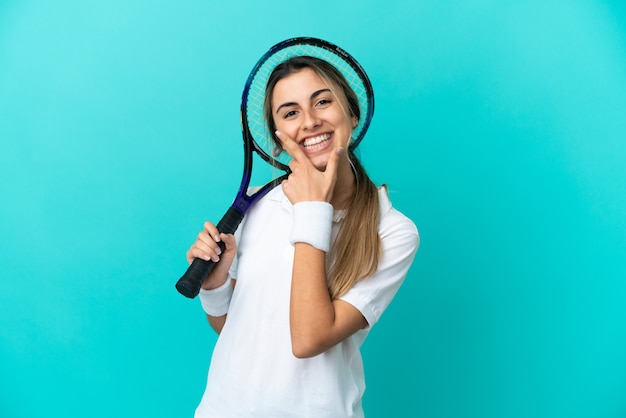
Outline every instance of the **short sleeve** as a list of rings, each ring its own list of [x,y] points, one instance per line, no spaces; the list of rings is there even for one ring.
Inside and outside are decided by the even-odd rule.
[[[375,274],[358,282],[340,298],[357,308],[367,320],[369,329],[378,321],[404,281],[419,246],[419,236],[417,228],[412,221],[394,209],[390,209],[381,222],[380,233],[383,251],[378,268]]]

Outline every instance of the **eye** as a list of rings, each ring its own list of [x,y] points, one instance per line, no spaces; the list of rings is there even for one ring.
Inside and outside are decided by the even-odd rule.
[[[333,101],[329,98],[322,98],[316,102],[316,107],[323,107],[331,104],[332,102]]]
[[[295,110],[289,110],[283,114],[283,119],[288,119],[293,117],[297,115],[297,111]]]

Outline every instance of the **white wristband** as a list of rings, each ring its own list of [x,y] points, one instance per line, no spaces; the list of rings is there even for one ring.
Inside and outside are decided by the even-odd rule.
[[[208,290],[201,288],[199,293],[199,297],[203,309],[205,313],[211,316],[222,316],[226,314],[228,310],[233,291],[232,282],[230,275],[225,283],[219,287],[214,289]]]
[[[329,252],[333,215],[333,208],[330,203],[321,201],[306,201],[297,203],[293,207],[293,224],[289,242],[294,245],[298,242],[306,243],[325,252]]]

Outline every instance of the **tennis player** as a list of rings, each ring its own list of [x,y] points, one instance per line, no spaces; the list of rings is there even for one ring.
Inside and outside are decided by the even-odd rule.
[[[205,392],[195,413],[195,418],[263,417],[351,418],[364,416],[362,405],[365,383],[360,347],[399,289],[411,265],[419,245],[418,231],[412,221],[392,207],[385,186],[377,187],[369,178],[354,152],[349,149],[352,131],[361,117],[356,95],[340,72],[323,59],[296,56],[278,65],[267,82],[265,105],[266,122],[274,137],[277,152],[285,152],[292,156],[290,177],[255,204],[246,215],[235,235],[222,234],[208,221],[185,256],[190,264],[195,257],[219,262],[204,281],[200,293],[200,300],[211,326],[219,336],[212,355]],[[220,240],[226,245],[223,253],[218,246]]]

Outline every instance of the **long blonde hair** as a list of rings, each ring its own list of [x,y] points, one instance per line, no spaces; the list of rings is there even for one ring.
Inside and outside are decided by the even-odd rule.
[[[343,295],[358,281],[368,277],[376,272],[382,251],[382,245],[378,231],[380,212],[377,187],[371,180],[352,149],[347,153],[355,179],[355,186],[348,202],[345,216],[338,235],[330,250],[331,260],[328,276],[328,285],[330,296],[334,299]],[[278,81],[305,68],[310,68],[327,84],[349,117],[359,120],[360,112],[357,96],[340,72],[326,61],[312,57],[294,57],[278,65],[268,79],[265,97],[264,112],[269,131],[273,133],[276,129],[272,113],[271,100],[274,87]],[[281,150],[280,140],[273,136],[276,149]]]

